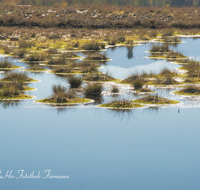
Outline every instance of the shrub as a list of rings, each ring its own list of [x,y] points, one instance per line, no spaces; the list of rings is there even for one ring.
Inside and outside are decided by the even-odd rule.
[[[71,88],[77,88],[81,86],[82,82],[83,82],[81,77],[79,76],[71,76],[73,77],[69,77],[68,81],[70,85]]]
[[[103,88],[102,84],[98,83],[91,83],[86,86],[88,87],[85,87],[84,92],[85,96],[94,97],[100,97],[103,90]]]

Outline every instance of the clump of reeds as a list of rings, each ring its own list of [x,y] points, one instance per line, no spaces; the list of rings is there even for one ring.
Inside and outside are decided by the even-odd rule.
[[[50,99],[55,101],[57,103],[65,103],[69,101],[66,99],[71,99],[76,98],[76,95],[74,91],[68,91],[67,93],[67,88],[60,85],[53,85],[52,88],[53,93],[51,98]]]
[[[18,43],[20,49],[32,48],[30,47],[35,46],[35,43],[30,41],[24,40],[20,40]]]
[[[28,70],[35,70],[39,71],[44,70],[44,67],[41,66],[37,64],[32,64],[28,66]]]
[[[89,84],[85,87],[84,92],[85,96],[92,97],[100,97],[103,90],[103,85],[100,83],[91,83]]]
[[[190,86],[186,86],[183,90],[180,90],[185,93],[194,94],[199,94],[200,92],[200,87],[198,86],[192,85],[188,85]]]
[[[29,78],[27,73],[25,72],[8,72],[8,74],[7,72],[2,80],[14,82],[24,82],[32,80]]]
[[[84,80],[93,81],[111,81],[115,79],[108,73],[104,74],[93,73],[95,74],[91,74],[85,77]]]
[[[166,52],[170,52],[169,45],[168,44],[165,44],[161,45],[152,45],[150,51],[151,52],[160,52],[161,53]]]
[[[142,88],[144,84],[144,82],[140,80],[135,80],[133,83],[133,85],[136,91],[137,90],[138,90]]]
[[[29,55],[29,56],[25,58],[25,61],[45,61],[47,58],[47,56],[43,54],[33,54]]]
[[[71,88],[77,88],[81,86],[83,81],[82,78],[83,77],[77,76],[71,76],[73,77],[69,77],[68,80],[69,83]]]
[[[158,74],[165,77],[173,77],[177,75],[177,73],[173,71],[172,71],[168,68],[167,67],[163,67],[160,73]]]
[[[7,59],[3,59],[5,60],[0,60],[0,68],[12,68],[13,66],[9,60]]]
[[[71,73],[72,72],[72,68],[68,66],[54,66],[56,67],[52,67],[52,70],[56,73]]]
[[[91,60],[107,60],[108,58],[106,54],[107,53],[94,52],[96,53],[89,53],[86,58],[86,59]]]
[[[97,51],[101,49],[104,49],[105,47],[105,45],[100,43],[96,41],[87,41],[89,42],[85,42],[82,46],[83,49],[86,50],[93,50]]]

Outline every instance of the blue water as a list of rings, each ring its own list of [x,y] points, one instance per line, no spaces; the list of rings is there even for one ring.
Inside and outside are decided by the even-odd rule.
[[[131,189],[149,190],[175,190],[179,189],[184,190],[200,190],[199,178],[200,174],[200,155],[199,120],[200,103],[198,98],[185,98],[171,94],[174,89],[153,89],[168,98],[180,100],[182,104],[157,109],[153,108],[135,109],[137,110],[119,112],[105,109],[97,108],[96,104],[92,105],[58,108],[35,103],[34,100],[21,101],[18,105],[6,105],[1,102],[0,113],[1,122],[0,129],[0,167],[3,177],[8,170],[13,170],[13,175],[18,176],[17,171],[22,169],[26,173],[30,174],[34,171],[36,175],[40,171],[41,175],[45,176],[44,170],[51,170],[52,175],[65,175],[70,177],[67,179],[0,179],[0,189],[7,190],[42,190],[46,189],[51,190],[64,190],[68,189],[73,190],[85,189],[90,190],[98,189],[111,190]],[[27,93],[35,96],[39,99],[47,97],[51,94],[51,86],[54,84],[61,84],[69,87],[67,80],[49,73],[45,73],[37,75],[29,73],[30,77],[41,80],[41,82],[33,83],[29,86],[36,88],[38,90]],[[124,67],[119,64],[122,68],[130,68],[129,65],[133,64],[139,66],[143,59],[146,66],[155,60],[143,58],[150,45],[137,46],[143,50],[137,52],[137,47],[134,47],[133,52],[134,57],[131,59],[126,58],[126,48],[121,48],[116,50],[117,55],[113,55],[111,64],[118,64],[113,56],[119,56],[124,62]],[[199,40],[188,39],[184,40],[189,44],[191,43],[195,45],[191,47],[179,44],[177,48],[186,52],[190,55],[197,57],[198,55],[187,49],[195,47],[199,44]],[[122,95],[132,99],[139,98],[133,94],[130,86],[120,86],[122,91],[128,91],[128,94]],[[16,65],[27,67],[27,64],[14,59]],[[102,101],[105,102],[113,98],[110,96],[104,96]],[[109,91],[109,82],[105,86],[105,91]]]

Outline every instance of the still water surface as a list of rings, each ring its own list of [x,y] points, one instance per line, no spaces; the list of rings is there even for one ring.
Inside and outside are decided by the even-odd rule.
[[[91,190],[97,189],[112,190],[132,189],[151,190],[175,190],[179,189],[184,190],[200,190],[200,185],[199,181],[200,175],[200,142],[199,107],[200,103],[198,98],[193,99],[183,98],[170,94],[170,90],[162,89],[155,89],[159,93],[168,98],[182,101],[182,103],[175,106],[156,109],[138,109],[127,112],[118,112],[110,110],[97,108],[96,105],[80,106],[60,109],[34,103],[33,100],[23,101],[17,105],[9,106],[1,103],[0,114],[1,121],[0,128],[0,169],[3,175],[9,170],[13,170],[13,175],[17,175],[17,170],[23,170],[29,174],[34,171],[35,175],[40,171],[41,175],[45,176],[44,170],[51,170],[52,175],[69,175],[69,179],[0,179],[0,189],[9,190],[13,189],[18,190],[74,190],[84,189]],[[108,49],[108,56],[113,59],[106,67],[114,66],[114,69],[109,70],[112,74],[123,78],[130,69],[139,68],[144,68],[154,64],[168,64],[175,69],[178,65],[171,64],[165,61],[156,61],[144,58],[148,54],[144,52],[149,50],[150,44],[139,46],[133,48],[133,59],[127,57],[127,48],[118,48],[113,51]],[[30,77],[41,80],[41,82],[33,83],[30,86],[38,89],[36,90],[29,93],[35,96],[39,99],[44,98],[51,94],[51,88],[52,84],[60,84],[68,86],[66,80],[49,73],[42,74],[30,74]],[[200,40],[184,39],[185,43],[180,44],[176,47],[178,51],[183,51],[186,55],[197,58]],[[128,90],[128,95],[122,95],[132,99],[139,98],[132,94],[130,87],[121,87],[123,91]],[[27,65],[17,60],[14,60],[16,65],[26,67]],[[103,102],[110,100],[111,96],[104,96]],[[121,72],[115,72],[116,67],[124,68]],[[105,89],[109,89],[109,84],[106,84]]]

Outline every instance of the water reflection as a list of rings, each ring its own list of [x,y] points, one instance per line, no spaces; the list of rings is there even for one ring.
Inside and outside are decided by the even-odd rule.
[[[128,59],[132,59],[133,57],[133,46],[127,46],[127,51],[128,51],[127,55]]]
[[[21,101],[19,100],[17,101],[0,101],[0,106],[1,104],[2,108],[6,109],[9,108],[17,108],[21,105]]]
[[[133,109],[108,109],[110,113],[111,111],[112,113],[111,115],[112,119],[117,119],[121,122],[124,121],[128,123],[132,120],[135,119],[136,119],[135,113],[133,113],[137,110]]]

